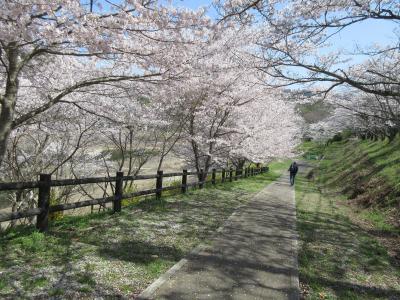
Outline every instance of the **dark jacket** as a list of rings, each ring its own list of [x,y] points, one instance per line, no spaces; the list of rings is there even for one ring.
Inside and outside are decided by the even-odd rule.
[[[296,163],[292,163],[289,168],[288,171],[290,171],[291,174],[297,174],[298,170],[298,165]]]

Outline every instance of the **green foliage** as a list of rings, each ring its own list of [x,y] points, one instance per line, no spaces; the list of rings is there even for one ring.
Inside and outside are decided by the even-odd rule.
[[[93,278],[91,274],[86,272],[82,272],[77,274],[77,281],[78,283],[87,285],[91,287],[94,287],[96,285],[96,281]]]
[[[152,276],[156,276],[161,273],[161,272],[167,268],[168,268],[168,264],[164,261],[160,259],[155,259],[155,260],[148,264],[148,273]]]
[[[134,197],[126,199],[123,199],[121,203],[123,205],[121,206],[126,206],[133,205],[137,204],[143,197],[139,196],[140,197]],[[124,194],[128,194],[133,193],[138,191],[137,186],[134,184],[130,185],[129,183],[124,189],[123,195]]]
[[[354,135],[353,131],[349,129],[344,129],[346,130],[343,130],[341,134],[344,140],[348,139]]]
[[[60,288],[53,288],[55,289],[51,289],[48,294],[49,294],[49,296],[55,297],[64,295],[65,292],[64,289]]]
[[[343,137],[341,133],[337,133],[332,137],[331,141],[334,142],[338,142],[343,140]]]
[[[370,210],[366,210],[361,212],[361,216],[366,219],[372,222],[375,228],[383,232],[399,234],[400,236],[400,228],[398,228],[391,224],[388,224],[387,219],[387,214],[381,211],[374,209]]]
[[[173,180],[175,181],[170,181],[167,186],[170,187],[175,187],[175,189],[167,191],[164,191],[162,192],[163,196],[170,196],[177,195],[181,193],[181,186],[182,184],[180,180]],[[207,178],[206,180],[208,180]]]
[[[20,244],[21,248],[22,249],[27,252],[33,252],[33,253],[42,251],[47,248],[46,247],[46,238],[44,234],[40,232],[36,231],[33,231],[30,235],[26,236],[21,236],[23,237],[18,238],[16,242]]]
[[[143,200],[138,202],[135,206],[147,211],[156,212],[165,212],[167,209],[167,203],[164,196],[160,199],[156,199],[156,197],[154,196],[148,196],[143,199]]]
[[[0,291],[1,291],[7,287],[7,283],[5,278],[1,277],[1,274],[0,276]]]
[[[289,167],[291,163],[291,160],[286,159],[284,160],[275,160],[268,164],[269,170],[266,174],[270,174],[271,177],[272,175],[274,179],[277,179],[282,171],[286,171]]]
[[[23,279],[23,285],[26,290],[32,290],[32,289],[45,287],[49,282],[47,278],[45,277],[34,277],[32,278],[29,274],[25,274],[24,278]]]
[[[320,142],[309,141],[307,142],[303,142],[298,148],[299,151],[303,153],[302,157],[308,160],[315,160],[319,159],[324,156],[325,148],[325,144]]]
[[[56,205],[61,203],[60,197],[58,196],[57,192],[53,187],[50,192],[50,206]],[[58,211],[60,212],[54,212],[49,214],[49,220],[52,221],[58,220],[62,219],[64,214],[63,211]]]

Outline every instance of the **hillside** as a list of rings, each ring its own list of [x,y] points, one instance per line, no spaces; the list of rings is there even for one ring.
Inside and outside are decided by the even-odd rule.
[[[352,207],[357,219],[364,224],[366,224],[380,236],[396,258],[399,259],[400,248],[399,243],[400,224],[399,220],[400,214],[400,184],[399,180],[400,170],[400,137],[397,137],[393,142],[381,141],[360,140],[351,138],[332,143],[328,145],[309,142],[303,144],[304,158],[320,158],[320,160],[311,160],[317,166],[306,176],[315,182],[321,189],[339,196],[345,199],[344,204]]]
[[[398,212],[400,200],[400,184],[399,180],[400,170],[400,138],[397,139],[391,143],[384,141],[377,141],[350,139],[330,144],[326,146],[309,143],[305,144],[306,154],[317,154],[323,156],[318,169],[320,182],[331,187],[341,187],[342,192],[355,202],[366,207],[371,207]]]
[[[297,111],[302,118],[304,119],[305,123],[310,124],[317,123],[323,120],[331,115],[333,109],[330,105],[321,100],[313,103],[299,104],[296,107]]]

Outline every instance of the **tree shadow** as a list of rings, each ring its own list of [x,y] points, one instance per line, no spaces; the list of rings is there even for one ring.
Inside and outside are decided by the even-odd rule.
[[[291,284],[291,279],[297,271],[294,264],[294,254],[292,246],[296,237],[294,225],[295,215],[293,204],[282,203],[280,198],[269,192],[261,193],[248,204],[242,207],[239,212],[226,223],[222,231],[215,235],[210,246],[197,253],[191,254],[187,257],[189,263],[175,276],[170,285],[166,285],[158,291],[154,297],[156,299],[201,299],[205,298],[218,299],[235,299],[239,298],[248,299],[278,298],[284,295],[295,298],[298,292],[295,286]],[[287,178],[283,178],[280,184],[288,187]],[[281,188],[277,182],[273,188],[279,189]]]
[[[139,240],[124,240],[122,241],[108,244],[98,248],[97,251],[98,255],[107,259],[116,259],[124,261],[137,263],[142,264],[148,264],[156,260],[178,261],[184,256],[184,252],[180,249],[173,246],[158,244],[157,245],[152,243]]]
[[[374,287],[370,282],[363,280],[359,281],[355,275],[384,277],[390,267],[393,272],[398,272],[398,264],[376,240],[371,237],[371,233],[353,222],[347,217],[337,212],[333,201],[322,197],[320,193],[311,188],[305,179],[301,177],[302,185],[302,196],[297,201],[305,205],[314,197],[312,205],[316,207],[312,210],[298,208],[298,214],[297,225],[301,234],[301,246],[299,254],[299,259],[302,269],[299,280],[313,287],[317,286],[320,290],[333,290],[336,296],[340,299],[352,298],[351,292],[366,298],[384,297],[389,296],[397,300],[400,296],[400,291],[393,286],[386,288],[382,286]],[[394,276],[392,272],[392,281]]]

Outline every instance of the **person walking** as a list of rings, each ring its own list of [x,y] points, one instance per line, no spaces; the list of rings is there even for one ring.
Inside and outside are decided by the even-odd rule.
[[[298,166],[296,162],[293,162],[290,166],[288,170],[290,173],[290,185],[292,186],[294,185],[295,177],[298,171]]]

